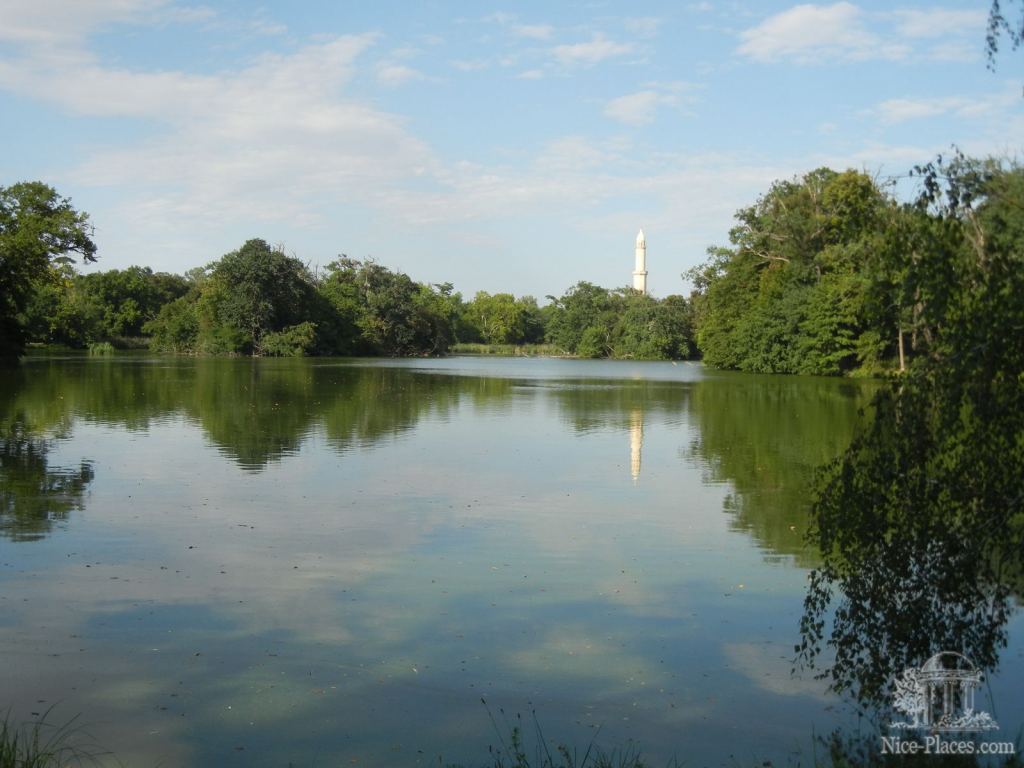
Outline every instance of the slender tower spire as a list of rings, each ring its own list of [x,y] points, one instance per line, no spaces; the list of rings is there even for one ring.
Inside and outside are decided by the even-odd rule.
[[[645,295],[647,294],[646,246],[644,233],[641,228],[636,238],[635,257],[635,269],[633,273],[633,289]]]

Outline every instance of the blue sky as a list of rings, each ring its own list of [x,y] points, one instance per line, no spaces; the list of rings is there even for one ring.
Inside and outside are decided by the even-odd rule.
[[[0,5],[0,185],[33,178],[49,182],[93,217],[102,269],[140,264],[177,272],[210,262],[252,237],[262,237],[313,264],[325,264],[340,254],[376,260],[427,282],[450,281],[468,297],[478,290],[557,295],[581,279],[612,287],[629,284],[637,228],[646,229],[651,292],[661,296],[688,290],[679,274],[703,260],[707,246],[726,244],[735,209],[751,204],[772,182],[825,165],[896,177],[955,144],[968,153],[1018,156],[1024,141],[1023,54],[1004,50],[993,73],[985,68],[984,47],[987,1],[795,4],[784,2],[588,2],[495,4],[476,2],[176,2],[172,0],[3,0]]]

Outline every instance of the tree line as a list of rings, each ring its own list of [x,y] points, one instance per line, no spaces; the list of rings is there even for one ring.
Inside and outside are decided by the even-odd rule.
[[[81,348],[105,341],[121,347],[145,340],[154,351],[181,354],[283,356],[314,355],[370,355],[397,356],[446,354],[456,342],[505,345],[552,344],[559,353],[584,357],[681,358],[696,354],[689,300],[679,295],[659,300],[625,288],[610,290],[583,281],[541,308],[532,296],[479,292],[468,302],[448,283],[426,284],[372,261],[342,257],[316,270],[262,239],[252,239],[213,263],[178,276],[136,266],[86,274],[76,272],[69,250],[89,263],[95,259],[88,219],[51,188],[38,182],[0,188],[0,280],[17,288],[6,291],[0,312],[3,316],[4,351],[8,357],[22,353],[26,343],[55,344]]]
[[[953,275],[955,256],[935,246],[951,227],[1013,243],[1022,218],[1020,189],[1024,172],[1018,165],[960,158],[942,169],[966,195],[967,211],[951,218],[920,202],[899,203],[887,188],[862,172],[818,169],[794,179],[777,182],[752,205],[737,211],[728,246],[710,248],[708,261],[685,275],[695,287],[691,294],[656,299],[627,288],[608,289],[583,281],[541,306],[533,296],[480,292],[467,301],[448,283],[426,284],[372,261],[343,257],[316,269],[263,240],[253,239],[208,265],[177,276],[139,267],[84,274],[76,273],[72,254],[87,263],[96,259],[87,217],[48,186],[35,181],[0,189],[0,355],[15,356],[30,342],[84,347],[104,340],[118,345],[144,337],[155,351],[186,354],[307,355],[440,355],[459,342],[504,345],[549,344],[560,354],[597,358],[678,359],[701,357],[711,366],[755,372],[836,375],[903,370],[936,348],[935,304],[954,300],[951,290],[940,291],[920,276],[926,272]],[[940,180],[921,169],[922,183],[936,185]]]

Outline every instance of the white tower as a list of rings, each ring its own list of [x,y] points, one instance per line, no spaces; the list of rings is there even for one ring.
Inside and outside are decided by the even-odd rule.
[[[636,237],[635,258],[635,269],[633,273],[633,289],[645,295],[647,294],[646,246],[644,234],[642,228]]]

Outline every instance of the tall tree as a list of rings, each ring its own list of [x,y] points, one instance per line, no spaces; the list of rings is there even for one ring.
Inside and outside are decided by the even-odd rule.
[[[68,198],[61,197],[53,188],[40,182],[21,182],[8,187],[0,187],[0,359],[14,359],[23,351],[25,342],[24,314],[31,296],[39,285],[53,279],[55,268],[73,261],[72,253],[88,263],[95,260],[96,247],[92,240],[92,230],[87,214],[76,211]]]
[[[280,331],[304,321],[309,303],[315,292],[309,272],[301,261],[284,253],[280,248],[273,248],[262,239],[253,239],[246,242],[239,250],[226,254],[212,270],[212,278],[220,282],[223,292],[217,305],[218,316],[224,322],[243,334],[254,352],[261,353],[263,337],[268,333]]]
[[[695,309],[698,325],[698,343],[706,361],[714,366],[759,372],[827,374],[845,373],[864,361],[857,356],[866,350],[872,354],[885,353],[885,345],[863,343],[861,336],[869,329],[865,322],[865,273],[876,251],[878,234],[893,204],[867,175],[853,171],[836,172],[823,167],[795,180],[777,182],[755,204],[736,213],[737,224],[730,233],[732,248],[712,248],[708,263],[688,273],[696,288]]]

